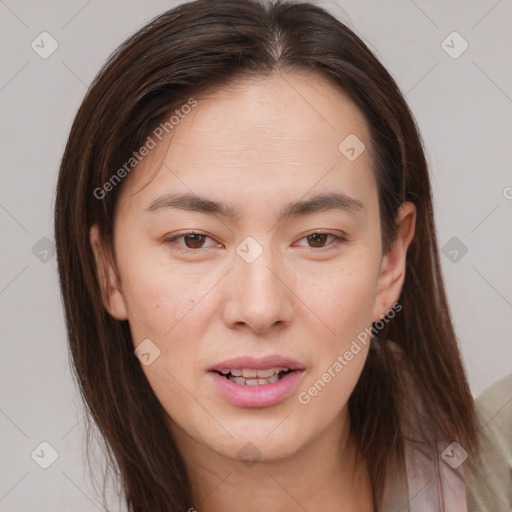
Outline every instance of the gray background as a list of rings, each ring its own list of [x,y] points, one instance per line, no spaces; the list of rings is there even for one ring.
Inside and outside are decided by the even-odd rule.
[[[0,275],[0,338],[2,343],[0,405],[1,460],[0,477],[0,511],[99,511],[97,497],[83,469],[83,413],[68,367],[66,338],[54,258],[52,219],[57,170],[74,115],[89,84],[111,51],[146,21],[176,4],[168,1],[0,1],[1,66],[0,91],[2,161],[0,199],[0,225],[2,240]],[[512,341],[509,334],[512,305],[511,255],[512,251],[511,99],[512,1],[359,1],[319,1],[356,31],[374,51],[402,88],[422,132],[431,169],[439,243],[444,252],[442,264],[454,321],[474,395],[512,371]],[[48,59],[42,59],[30,45],[42,31],[48,31],[60,46]],[[468,42],[469,48],[456,59],[447,54],[441,43],[455,30]],[[58,457],[48,469],[42,469],[31,457],[31,452],[50,454],[37,447],[45,440],[57,451]],[[453,51],[461,49],[461,40],[447,40]]]

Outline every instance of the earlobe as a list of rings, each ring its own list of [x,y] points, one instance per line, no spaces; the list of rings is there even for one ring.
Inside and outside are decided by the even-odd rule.
[[[94,256],[96,267],[96,273],[104,305],[109,314],[118,320],[125,320],[128,318],[125,300],[116,278],[116,274],[112,265],[108,260],[105,254],[103,243],[98,225],[94,224],[90,229],[89,236],[91,248]]]
[[[398,215],[398,230],[396,238],[387,254],[383,257],[381,267],[380,275],[378,281],[378,289],[374,305],[372,321],[375,322],[381,319],[386,313],[399,299],[405,278],[407,250],[414,236],[416,217],[416,208],[414,204],[409,202],[405,202],[401,205]]]

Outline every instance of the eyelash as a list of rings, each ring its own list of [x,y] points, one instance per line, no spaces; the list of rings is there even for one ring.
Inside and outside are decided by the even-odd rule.
[[[307,247],[314,252],[318,252],[330,247],[334,244],[338,242],[345,242],[349,241],[345,238],[326,231],[319,230],[307,235],[306,235],[299,240],[302,240],[311,237],[314,235],[326,235],[330,236],[334,238],[334,242],[325,246],[319,248]],[[208,235],[204,233],[192,231],[188,231],[165,239],[164,242],[169,244],[173,243],[177,240],[185,237],[188,235],[197,235],[208,238],[214,239]],[[193,252],[197,252],[201,250],[206,250],[214,247],[198,248],[194,249],[186,247],[180,246],[176,246],[175,249],[179,251],[188,253]]]

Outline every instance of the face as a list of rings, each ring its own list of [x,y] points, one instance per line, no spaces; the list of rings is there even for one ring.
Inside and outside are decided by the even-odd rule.
[[[287,74],[243,82],[200,98],[146,157],[124,181],[116,209],[114,244],[120,282],[104,281],[110,296],[107,309],[118,320],[128,319],[135,348],[145,340],[142,370],[167,413],[174,433],[227,458],[239,459],[239,450],[251,441],[264,461],[289,457],[344,420],[349,398],[360,376],[369,348],[361,335],[397,302],[404,277],[406,247],[413,236],[414,210],[407,205],[401,210],[399,238],[388,255],[382,256],[377,184],[371,168],[369,130],[363,116],[346,94],[316,75]],[[223,370],[298,368],[277,376],[278,382],[254,381],[255,372],[246,372],[246,385],[221,376]],[[101,237],[94,225],[90,240],[96,248]],[[246,361],[229,362],[232,358],[254,358]]]

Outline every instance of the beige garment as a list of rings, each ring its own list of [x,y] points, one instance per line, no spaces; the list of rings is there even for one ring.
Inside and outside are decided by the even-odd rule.
[[[404,384],[412,396],[411,402],[417,409],[420,419],[415,422],[414,415],[402,414],[401,425],[405,436],[404,443],[406,470],[389,471],[385,487],[382,512],[469,512],[512,512],[512,374],[496,382],[482,393],[475,401],[482,449],[475,474],[466,474],[465,470],[463,447],[450,441],[437,442],[438,461],[425,446],[434,446],[433,431],[419,401],[414,399],[416,392],[408,373],[404,368]],[[402,351],[397,344],[391,343],[397,354]],[[418,442],[425,438],[427,442]],[[442,478],[437,478],[438,472]]]
[[[468,512],[512,512],[512,373],[494,383],[478,396],[475,402],[480,425],[479,436],[482,442],[480,460],[474,475],[468,475],[467,494]]]

